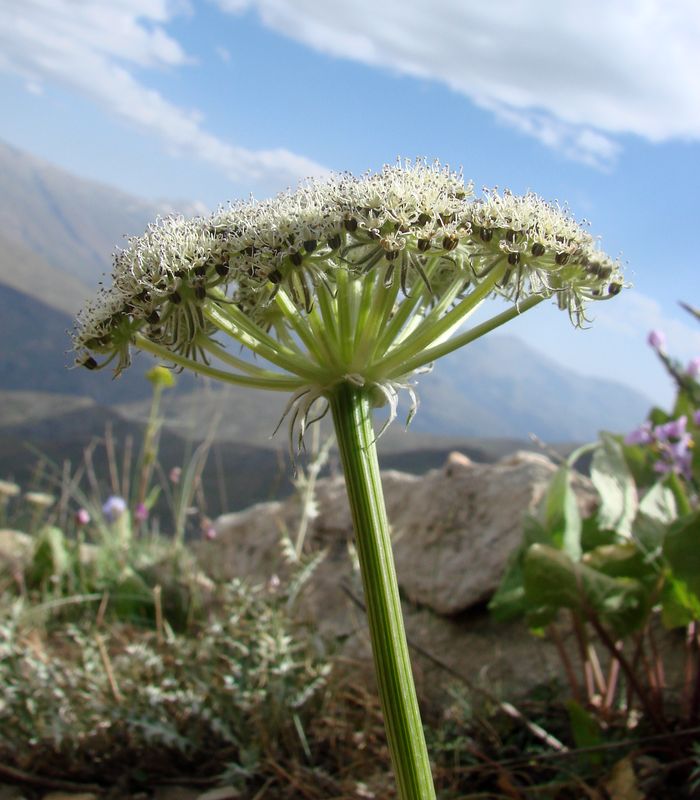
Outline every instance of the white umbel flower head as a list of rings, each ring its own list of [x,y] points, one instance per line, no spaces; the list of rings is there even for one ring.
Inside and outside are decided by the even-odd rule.
[[[549,297],[579,325],[584,318],[586,302],[615,296],[623,284],[618,264],[601,252],[592,236],[565,211],[530,194],[520,197],[488,190],[478,199],[461,175],[442,165],[407,161],[358,178],[341,173],[324,182],[310,181],[271,200],[239,202],[201,219],[170,217],[158,220],[115,256],[113,282],[78,317],[74,340],[79,362],[92,369],[112,363],[118,373],[128,365],[133,346],[176,365],[234,383],[293,392],[292,406],[303,421],[313,402],[344,380],[373,388],[394,407],[397,389],[408,386],[411,375],[436,359]],[[453,335],[480,303],[493,294],[509,300],[508,310],[468,332]],[[258,356],[254,363],[237,356],[218,343],[223,332]]]

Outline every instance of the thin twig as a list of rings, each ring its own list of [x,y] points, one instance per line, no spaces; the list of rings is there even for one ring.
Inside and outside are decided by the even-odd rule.
[[[562,663],[564,667],[573,697],[577,702],[582,703],[581,688],[576,676],[573,666],[565,647],[561,636],[555,624],[551,624],[547,630],[550,637],[554,643]]]
[[[156,632],[158,645],[162,647],[164,640],[163,630],[164,626],[162,604],[162,588],[160,583],[153,588],[153,591],[155,612]]]
[[[97,793],[102,791],[104,788],[96,784],[75,782],[58,779],[46,778],[0,763],[0,775],[14,781],[37,787],[57,790],[61,790],[77,792],[92,792]]]
[[[123,697],[117,685],[112,666],[108,653],[103,640],[99,633],[95,633],[95,637],[103,664],[114,699],[119,705],[123,701]]]
[[[621,648],[617,647],[610,635],[601,623],[594,612],[589,612],[589,621],[604,645],[609,651],[613,657],[618,659],[627,679],[637,695],[644,710],[649,716],[655,726],[659,730],[664,730],[666,726],[663,718],[659,716],[657,709],[650,701],[649,697],[639,682],[635,673]]]

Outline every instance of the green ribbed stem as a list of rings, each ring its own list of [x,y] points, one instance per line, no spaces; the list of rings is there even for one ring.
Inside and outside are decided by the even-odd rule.
[[[355,530],[356,544],[362,574],[374,663],[390,752],[401,800],[434,800],[435,794],[429,761],[412,674],[380,476],[372,420],[371,400],[368,391],[343,382],[335,387],[329,397]]]

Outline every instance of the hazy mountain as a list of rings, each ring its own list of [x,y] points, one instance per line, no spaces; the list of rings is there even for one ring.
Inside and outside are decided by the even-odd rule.
[[[0,194],[0,233],[8,240],[22,246],[59,271],[91,286],[95,284],[102,273],[109,270],[112,253],[117,245],[124,244],[126,236],[140,233],[157,212],[155,205],[94,182],[83,180],[13,147],[0,142],[0,184],[4,189]]]
[[[0,284],[28,295],[55,309],[70,315],[74,314],[94,291],[84,283],[52,266],[40,256],[21,244],[8,238],[0,232]]]
[[[71,344],[68,333],[73,323],[72,317],[8,286],[0,284],[0,340],[3,344],[0,354],[0,389],[42,392],[86,397],[102,403],[118,403],[148,396],[151,386],[142,376],[152,363],[144,361],[143,365],[127,371],[118,379],[113,379],[110,371],[91,372],[83,368],[72,368]],[[0,408],[0,422],[4,416],[5,409]],[[56,414],[63,409],[56,407]]]

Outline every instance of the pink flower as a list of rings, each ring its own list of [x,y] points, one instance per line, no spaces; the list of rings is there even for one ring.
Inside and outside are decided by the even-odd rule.
[[[695,358],[691,359],[687,367],[687,373],[691,378],[697,379],[700,375],[700,356],[696,356]]]
[[[662,331],[656,330],[651,330],[647,339],[648,344],[657,352],[665,350],[666,340],[666,336]]]
[[[75,515],[75,519],[76,525],[80,526],[84,526],[90,523],[91,517],[88,511],[84,508],[80,508]]]
[[[217,538],[217,532],[213,524],[208,526],[204,530],[204,538],[211,541]]]
[[[147,508],[144,503],[139,503],[134,510],[134,518],[139,522],[144,522],[148,519],[149,513]]]

